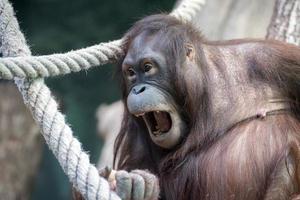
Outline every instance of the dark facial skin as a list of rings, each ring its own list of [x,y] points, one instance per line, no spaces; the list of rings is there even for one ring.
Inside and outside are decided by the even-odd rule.
[[[127,105],[129,112],[137,117],[142,117],[148,129],[151,138],[154,143],[161,147],[169,149],[178,144],[181,140],[185,125],[180,116],[177,110],[177,106],[171,95],[168,91],[172,91],[172,83],[166,62],[158,40],[160,37],[156,36],[152,37],[142,34],[135,38],[131,45],[123,62],[122,67],[123,74],[127,88],[128,93],[127,100]]]
[[[165,57],[159,49],[158,42],[159,37],[152,37],[142,34],[135,38],[130,47],[123,62],[122,66],[122,70],[129,90],[131,90],[133,86],[135,86],[141,83],[146,83],[158,86],[165,89],[170,88],[170,79],[166,62]]]

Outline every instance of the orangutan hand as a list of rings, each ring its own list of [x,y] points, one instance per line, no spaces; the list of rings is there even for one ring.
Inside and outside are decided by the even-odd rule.
[[[157,200],[159,196],[159,182],[157,177],[149,172],[144,170],[134,170],[129,173],[128,172],[123,170],[117,171],[112,170],[111,174],[108,178],[109,184],[110,182],[111,189],[115,190],[117,194],[121,197],[122,200]]]

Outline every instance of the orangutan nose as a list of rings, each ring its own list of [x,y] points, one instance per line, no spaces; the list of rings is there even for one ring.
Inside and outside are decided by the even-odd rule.
[[[137,95],[145,91],[146,87],[145,85],[138,85],[134,87],[133,88],[132,90],[133,94]]]

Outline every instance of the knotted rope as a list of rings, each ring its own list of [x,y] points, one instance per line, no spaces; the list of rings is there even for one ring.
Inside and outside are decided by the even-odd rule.
[[[78,191],[83,195],[85,199],[92,199],[115,200],[120,199],[109,187],[108,182],[98,175],[98,171],[95,166],[90,163],[88,154],[84,152],[79,141],[73,137],[72,130],[67,124],[63,115],[59,112],[57,104],[52,96],[50,91],[41,78],[74,72],[115,61],[118,60],[123,53],[121,45],[122,40],[118,40],[108,43],[104,43],[83,49],[62,54],[56,54],[45,56],[40,56],[32,57],[23,35],[21,32],[12,7],[8,0],[0,0],[0,22],[1,50],[4,57],[9,57],[0,59],[0,79],[14,79],[19,89],[23,96],[24,101],[30,110],[34,118],[40,127],[46,142],[53,153],[58,160],[64,171]],[[183,20],[190,20],[205,2],[202,0],[185,0],[170,14]]]

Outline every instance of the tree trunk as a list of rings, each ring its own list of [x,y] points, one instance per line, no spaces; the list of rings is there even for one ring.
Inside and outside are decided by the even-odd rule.
[[[0,198],[9,200],[20,199],[29,199],[32,189],[32,183],[38,170],[40,160],[42,151],[42,141],[40,136],[38,127],[35,124],[30,113],[24,105],[21,95],[13,83],[5,82],[1,81],[0,86],[0,163]]]
[[[122,102],[120,100],[109,105],[103,104],[101,104],[97,110],[96,116],[97,120],[97,128],[99,136],[102,138],[104,142],[102,150],[99,158],[97,167],[100,169],[106,167],[106,166],[113,167],[113,152],[114,142],[120,130],[124,111],[124,106]]]
[[[0,169],[0,198],[11,200],[29,199],[33,185],[32,183],[37,172],[42,151],[42,142],[38,127],[35,124],[30,113],[25,106],[20,93],[12,82],[2,81],[0,83]],[[0,0],[0,51],[3,57],[26,55],[30,55],[30,49],[25,45],[19,45],[26,43],[24,36],[18,29],[18,25],[14,20],[14,16],[5,11],[9,9],[12,9],[7,1]],[[11,26],[7,25],[11,22]]]
[[[272,16],[275,0],[230,0],[206,0],[206,4],[202,8],[193,20],[193,24],[195,24],[207,39],[212,40],[219,40],[241,38],[249,37],[252,38],[264,38],[266,34],[267,28],[270,22]]]
[[[294,44],[299,46],[300,44],[300,0],[277,0],[272,19],[268,29],[267,38],[271,39],[270,38],[279,40]]]

